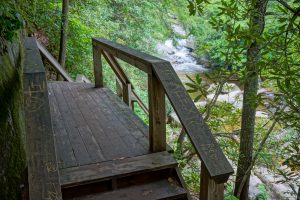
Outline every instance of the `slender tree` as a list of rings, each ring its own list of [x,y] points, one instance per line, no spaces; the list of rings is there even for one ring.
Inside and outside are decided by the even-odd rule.
[[[253,148],[254,130],[255,126],[256,104],[257,95],[258,87],[258,63],[260,59],[260,46],[261,46],[259,41],[264,30],[266,9],[268,0],[252,0],[251,4],[249,24],[249,32],[252,34],[253,38],[247,51],[247,58],[245,74],[244,93],[243,97],[242,118],[240,138],[240,147],[238,164],[236,181],[234,194],[241,199],[248,199],[248,192],[249,188],[250,174],[245,174],[252,161]],[[248,176],[247,177],[245,184],[241,185],[244,176]]]
[[[64,66],[65,68],[66,56],[67,38],[68,30],[68,23],[69,5],[69,0],[63,0],[62,9],[62,15],[61,30],[60,43],[59,58],[59,62],[63,68]]]

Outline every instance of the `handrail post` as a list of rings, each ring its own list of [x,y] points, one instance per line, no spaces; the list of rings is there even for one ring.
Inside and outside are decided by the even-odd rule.
[[[123,96],[122,85],[121,87],[122,84],[118,78],[116,78],[116,93],[118,97],[122,98]]]
[[[132,102],[131,98],[132,86],[130,83],[127,83],[123,85],[123,100],[129,107],[130,108],[132,109]]]
[[[224,183],[216,183],[209,175],[209,173],[207,169],[203,163],[201,163],[201,167],[200,186],[200,198],[198,199],[205,200],[223,200],[224,198]]]
[[[166,122],[165,99],[165,95],[163,87],[161,83],[155,75],[154,73],[148,75],[148,80],[149,102],[149,135],[150,151],[153,152],[158,152],[166,150]]]
[[[93,57],[94,69],[95,83],[95,87],[98,88],[103,87],[103,73],[101,57],[101,51],[98,45],[94,44],[93,45]]]

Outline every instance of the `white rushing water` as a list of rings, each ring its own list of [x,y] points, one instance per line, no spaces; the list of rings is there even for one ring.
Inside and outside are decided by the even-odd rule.
[[[169,61],[170,61],[173,67],[177,73],[184,74],[191,74],[202,73],[207,71],[209,70],[202,65],[198,64],[196,59],[193,55],[192,51],[195,47],[195,45],[194,38],[191,36],[187,37],[187,34],[183,27],[179,25],[173,25],[172,28],[173,28],[173,32],[179,35],[183,38],[188,38],[186,39],[169,39],[162,43],[157,44],[157,53],[158,51],[160,57]]]

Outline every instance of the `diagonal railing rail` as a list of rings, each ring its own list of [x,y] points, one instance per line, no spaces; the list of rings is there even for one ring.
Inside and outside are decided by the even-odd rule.
[[[169,62],[113,42],[103,38],[93,38],[93,55],[94,63],[95,87],[103,87],[103,78],[101,57],[103,56],[112,68],[122,85],[123,99],[127,105],[131,106],[131,98],[133,93],[137,96],[131,83],[119,64],[116,58],[120,59],[132,65],[148,74],[149,112],[149,137],[150,151],[155,152],[166,150],[166,122],[165,99],[166,94],[175,111],[178,116],[183,127],[190,139],[201,162],[201,172],[200,195],[200,200],[209,199],[223,199],[224,191],[224,184],[233,172],[232,167],[223,153],[218,144],[184,87],[173,68]],[[147,107],[143,104],[146,109]]]

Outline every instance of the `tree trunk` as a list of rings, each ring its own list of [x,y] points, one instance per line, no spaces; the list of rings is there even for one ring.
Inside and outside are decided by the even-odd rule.
[[[67,37],[68,29],[68,20],[69,4],[69,0],[63,0],[62,11],[62,17],[61,30],[60,43],[59,60],[58,60],[62,67],[65,68],[66,56]]]
[[[264,21],[267,3],[267,0],[253,0],[252,3],[251,11],[249,32],[254,36],[250,46],[247,51],[247,58],[243,100],[242,121],[241,126],[240,147],[238,165],[236,181],[234,195],[243,200],[247,200],[249,188],[250,174],[245,174],[249,166],[251,165],[253,149],[253,143],[255,123],[256,106],[256,101],[258,86],[258,63],[260,59],[260,45],[258,40],[263,32],[265,23]],[[247,176],[247,180],[244,185],[241,185],[241,182],[244,176]]]

